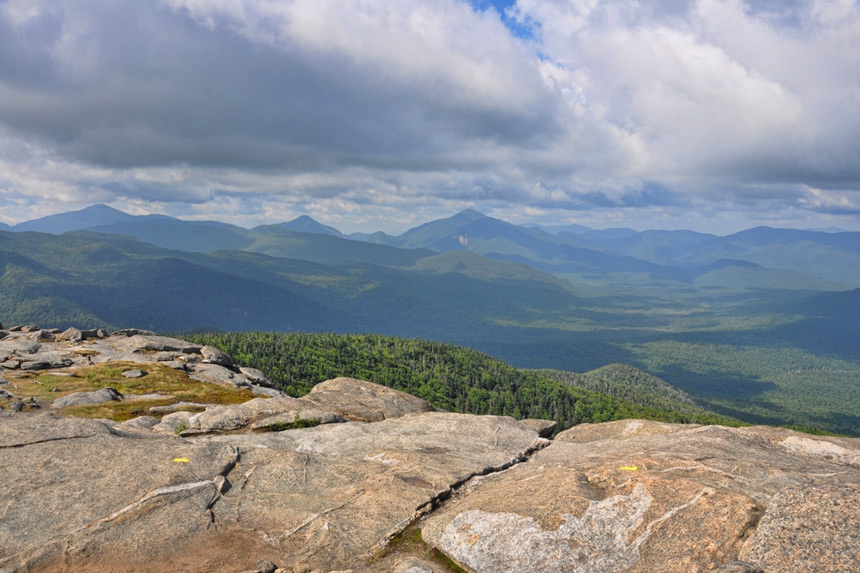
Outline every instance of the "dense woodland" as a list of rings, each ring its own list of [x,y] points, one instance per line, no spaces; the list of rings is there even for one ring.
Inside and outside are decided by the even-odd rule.
[[[234,356],[239,363],[263,370],[280,389],[293,396],[305,395],[317,382],[340,376],[354,377],[385,385],[424,398],[437,407],[451,411],[481,414],[509,415],[518,418],[539,418],[556,420],[561,430],[584,422],[601,422],[629,418],[640,418],[676,422],[737,424],[737,422],[696,407],[681,393],[675,394],[646,374],[631,367],[623,367],[560,379],[557,375],[515,368],[483,353],[460,346],[417,339],[406,339],[386,336],[256,332],[182,335],[185,339],[217,347]],[[623,398],[578,387],[576,382],[609,392],[624,392]],[[652,385],[650,392],[647,384],[632,389],[637,378]]]

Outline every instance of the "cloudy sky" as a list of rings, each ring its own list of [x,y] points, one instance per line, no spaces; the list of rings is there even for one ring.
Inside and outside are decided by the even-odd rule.
[[[0,0],[0,221],[9,224],[102,202],[134,214],[156,212],[191,219],[219,219],[245,226],[283,221],[305,214],[346,231],[401,230],[470,207],[513,222],[578,223],[594,227],[683,228],[726,234],[756,225],[860,230],[860,6],[856,0],[683,0],[635,2],[628,0],[61,0]]]

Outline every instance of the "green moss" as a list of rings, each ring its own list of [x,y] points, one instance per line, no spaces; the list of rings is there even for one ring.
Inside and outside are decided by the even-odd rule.
[[[22,373],[11,379],[16,388],[15,393],[23,397],[35,397],[38,401],[48,402],[74,392],[88,392],[111,386],[124,396],[124,400],[84,406],[70,406],[61,410],[62,415],[92,418],[105,418],[120,422],[142,415],[152,415],[160,418],[163,414],[149,412],[151,407],[168,405],[183,401],[207,404],[232,404],[245,402],[255,397],[251,391],[202,382],[189,378],[187,374],[159,363],[140,364],[127,362],[119,362],[44,373]],[[121,375],[129,369],[142,369],[148,373],[143,377],[130,379]],[[157,400],[135,399],[133,396],[154,393],[166,396]]]

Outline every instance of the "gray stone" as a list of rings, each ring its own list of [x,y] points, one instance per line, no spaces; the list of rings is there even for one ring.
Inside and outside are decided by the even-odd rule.
[[[188,422],[193,413],[186,411],[177,411],[164,416],[158,424],[152,426],[152,430],[155,432],[167,434],[177,434],[188,427]]]
[[[146,371],[139,369],[128,370],[123,372],[122,375],[123,377],[133,379],[137,378],[141,378],[147,375]]]
[[[206,404],[182,401],[173,404],[158,406],[154,406],[148,409],[150,412],[156,414],[163,414],[170,413],[185,409],[204,409],[213,405],[209,404]]]
[[[104,403],[112,401],[120,401],[123,397],[120,393],[113,388],[107,387],[99,390],[87,392],[75,392],[61,397],[55,400],[52,405],[53,408],[60,408],[72,406],[91,405]]]
[[[259,560],[256,565],[257,570],[261,573],[274,573],[277,568],[275,564],[270,561],[266,560]]]
[[[64,331],[60,334],[55,337],[58,340],[77,342],[83,340],[83,333],[78,328],[70,327]]]
[[[82,330],[81,333],[84,340],[93,339],[103,339],[107,337],[106,331],[102,329],[89,329],[87,330]]]
[[[189,374],[190,378],[204,382],[234,387],[240,387],[244,385],[250,385],[244,377],[240,377],[232,371],[220,365],[204,363],[187,365],[186,370]]]
[[[252,383],[258,385],[266,387],[274,387],[265,374],[265,373],[258,369],[247,367],[239,367],[239,371]]]
[[[6,340],[0,341],[0,349],[11,352],[20,356],[30,355],[38,352],[42,346],[41,342],[23,339],[10,339]]]
[[[14,370],[20,368],[21,364],[21,360],[7,360],[4,362],[0,363],[0,367],[9,370]]]
[[[156,424],[161,423],[159,419],[153,416],[139,416],[121,423],[118,427],[123,429],[146,430],[151,430]]]
[[[57,357],[55,358],[36,360],[29,360],[22,362],[20,366],[20,370],[28,371],[45,370],[63,368],[73,365],[73,361],[68,358],[63,358]]]
[[[137,335],[152,336],[157,336],[156,332],[148,330],[133,328],[126,328],[117,330],[111,333],[110,336],[122,336],[129,337]]]
[[[435,410],[424,400],[384,386],[351,378],[340,377],[317,384],[302,400],[310,405],[315,405],[320,409],[338,413],[350,420],[372,422],[399,417],[408,413],[429,412]]]
[[[233,358],[224,352],[216,348],[209,346],[204,346],[199,350],[203,358],[203,362],[208,363],[215,364],[226,367],[231,367],[235,365]]]
[[[190,354],[200,352],[201,346],[177,339],[163,336],[136,334],[125,338],[119,336],[113,343],[113,347],[117,350],[124,352],[134,353],[149,352],[164,352],[169,351]]]

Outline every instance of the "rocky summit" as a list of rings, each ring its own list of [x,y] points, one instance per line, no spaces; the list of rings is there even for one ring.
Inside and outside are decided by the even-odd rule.
[[[68,571],[315,572],[615,572],[622,571],[832,572],[860,571],[860,439],[812,436],[779,428],[678,425],[638,420],[579,425],[550,438],[552,423],[441,412],[416,397],[368,382],[346,378],[324,381],[303,398],[287,397],[272,387],[262,372],[241,367],[221,351],[142,331],[54,331],[25,326],[0,331],[0,570],[4,572]]]

